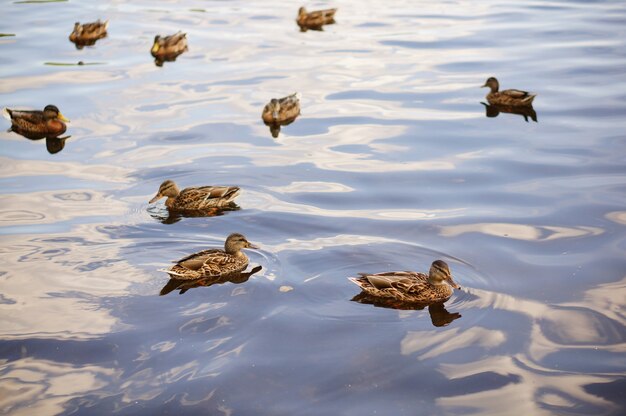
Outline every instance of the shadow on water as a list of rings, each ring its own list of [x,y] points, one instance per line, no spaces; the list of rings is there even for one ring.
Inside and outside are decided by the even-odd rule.
[[[427,307],[433,326],[438,327],[447,326],[455,320],[461,318],[461,314],[457,312],[451,313],[444,307],[444,303],[437,303],[431,304],[419,303],[403,302],[395,299],[375,297],[362,292],[352,298],[351,301],[366,304],[373,305],[377,307],[402,310],[422,310]]]
[[[480,103],[485,107],[486,117],[489,118],[493,118],[497,117],[501,113],[515,114],[522,116],[527,123],[529,118],[535,122],[538,122],[537,118],[537,114],[532,105],[527,106],[523,106],[495,105],[482,102]]]
[[[191,280],[184,280],[171,278],[161,290],[159,295],[163,296],[168,294],[175,290],[179,290],[179,294],[183,294],[190,289],[202,287],[208,287],[229,282],[235,284],[240,284],[246,282],[254,274],[262,270],[262,266],[256,266],[248,272],[231,273],[225,276],[209,277]]]

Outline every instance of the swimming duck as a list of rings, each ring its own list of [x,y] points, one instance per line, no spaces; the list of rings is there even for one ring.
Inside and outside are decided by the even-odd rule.
[[[47,137],[56,137],[62,134],[66,131],[66,123],[70,121],[62,115],[57,107],[53,105],[47,105],[43,111],[35,110],[37,111],[12,110],[5,107],[2,112],[6,119],[11,120],[12,125],[10,130],[30,139],[35,140]]]
[[[490,76],[482,87],[489,87],[490,91],[486,97],[489,103],[493,105],[525,106],[531,105],[536,95],[525,91],[513,89],[499,91],[499,83],[497,79]]]
[[[300,94],[296,92],[296,93],[279,99],[273,98],[264,108],[262,114],[262,119],[266,125],[271,125],[276,124],[285,125],[294,121],[300,114]]]
[[[107,36],[107,31],[109,20],[102,22],[98,19],[96,22],[81,24],[76,22],[73,30],[69,37],[69,40],[74,43],[78,49],[82,49],[83,46],[89,46],[94,45],[96,41]]]
[[[164,61],[174,61],[179,55],[188,50],[186,34],[180,31],[175,34],[163,37],[159,35],[155,36],[153,45],[150,52],[155,59],[156,66],[162,66]]]
[[[436,260],[431,265],[428,276],[422,273],[410,271],[387,272],[375,274],[360,273],[360,278],[348,278],[366,293],[374,297],[385,298],[392,298],[400,301],[412,303],[427,303],[443,302],[450,298],[453,292],[452,288],[460,289],[459,285],[453,280],[448,265],[442,260]]]
[[[331,9],[308,12],[306,10],[304,7],[300,7],[298,13],[296,21],[302,31],[306,31],[307,29],[318,30],[322,30],[322,26],[326,24],[331,24],[335,23],[334,16],[337,9]]]
[[[181,192],[173,180],[166,180],[161,184],[157,193],[148,203],[153,203],[164,197],[167,197],[165,204],[167,208],[176,211],[197,211],[212,208],[234,206],[233,200],[239,195],[240,188],[235,186],[206,186],[185,188]]]
[[[201,251],[190,255],[175,262],[176,264],[169,269],[163,271],[167,272],[171,277],[180,280],[189,280],[207,277],[223,277],[233,273],[238,273],[244,270],[248,266],[249,259],[241,250],[245,248],[258,249],[258,247],[252,244],[241,234],[237,233],[233,233],[226,238],[224,250],[218,249],[210,249]]]

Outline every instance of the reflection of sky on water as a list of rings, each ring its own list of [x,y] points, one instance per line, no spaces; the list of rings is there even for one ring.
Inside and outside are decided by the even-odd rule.
[[[625,333],[623,239],[623,100],[620,25],[626,10],[618,3],[452,3],[402,1],[387,9],[374,2],[342,3],[336,24],[320,33],[298,33],[294,10],[272,2],[202,5],[208,12],[190,11],[185,1],[141,2],[98,5],[111,21],[110,36],[79,52],[66,39],[72,24],[50,16],[76,16],[81,21],[93,13],[93,2],[21,5],[10,3],[4,30],[18,36],[0,39],[5,53],[0,90],[15,107],[32,108],[54,102],[70,119],[71,144],[53,159],[31,143],[2,130],[0,218],[0,351],[1,408],[15,414],[143,412],[147,414],[193,412],[296,414],[302,407],[330,414],[400,413],[419,408],[426,413],[502,414],[514,409],[529,414],[619,414]],[[346,278],[357,272],[405,269],[425,270],[434,257],[446,258],[463,286],[445,306],[464,317],[435,330],[426,311],[396,311],[350,302],[357,291]],[[265,269],[243,285],[217,285],[181,295],[157,296],[168,277],[155,271],[191,251],[216,246],[233,230],[251,233],[262,248],[249,256]],[[160,224],[145,211],[147,201],[165,177],[185,185],[224,184],[242,185],[241,210],[216,218],[185,218],[174,224]],[[480,103],[486,91],[478,89],[487,75],[497,75],[505,87],[538,90],[537,110],[542,123],[525,123],[507,113],[488,120]],[[268,98],[302,92],[302,116],[272,140],[259,116]],[[156,29],[164,34],[187,30],[190,50],[175,62],[156,69],[148,52]],[[45,61],[74,62],[104,62],[99,66],[49,67]],[[283,284],[294,288],[288,294],[278,291]]]

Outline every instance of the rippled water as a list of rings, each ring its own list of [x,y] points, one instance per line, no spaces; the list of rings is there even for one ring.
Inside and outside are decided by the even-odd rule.
[[[310,3],[308,9],[338,6],[337,23],[321,31],[299,32],[294,20],[299,3],[223,1],[98,2],[92,0],[46,3],[4,2],[2,33],[16,35],[0,37],[0,92],[3,106],[38,109],[53,102],[71,119],[63,149],[6,132],[0,132],[0,233],[0,412],[17,415],[200,414],[250,415],[579,414],[614,415],[626,413],[626,264],[625,257],[626,7],[623,2],[528,1],[430,2],[425,1]],[[462,288],[441,308],[405,310],[351,301],[360,291],[346,279],[361,271],[425,270],[435,258],[446,259]],[[221,245],[226,235],[236,230],[263,248],[249,253],[252,265],[263,269],[238,281],[160,293],[169,280],[159,269],[195,250]],[[163,207],[146,204],[166,178],[182,185],[229,184],[241,186],[240,209],[205,218],[169,218]],[[494,74],[504,87],[536,91],[535,117],[493,112],[482,104],[486,91],[477,88]],[[302,115],[274,139],[259,117],[265,102],[296,91],[302,93]],[[149,54],[154,36],[180,30],[188,32],[189,51],[159,68]],[[110,18],[109,36],[79,51],[67,39],[75,21],[91,21]]]

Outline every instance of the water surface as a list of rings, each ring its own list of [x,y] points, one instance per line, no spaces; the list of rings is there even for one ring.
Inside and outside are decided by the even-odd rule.
[[[626,6],[621,2],[510,1],[458,2],[340,2],[335,24],[322,31],[299,32],[294,20],[300,3],[224,1],[97,2],[90,0],[41,3],[5,2],[2,33],[16,35],[0,37],[0,91],[3,106],[38,109],[53,102],[71,119],[63,149],[51,153],[44,140],[31,141],[2,129],[0,157],[0,408],[4,414],[150,415],[160,414],[319,415],[511,414],[617,415],[626,412],[625,212]],[[351,301],[360,291],[346,278],[365,271],[425,270],[437,258],[446,260],[462,288],[446,304],[443,322],[441,311],[392,309]],[[159,294],[169,279],[160,269],[189,252],[220,245],[230,232],[240,232],[263,249],[250,253],[251,265],[263,268],[246,280]],[[239,209],[215,217],[169,218],[163,207],[146,204],[166,178],[184,185],[240,185]],[[486,111],[483,84],[488,76],[497,76],[503,87],[536,91],[535,118]],[[267,100],[296,92],[302,93],[302,115],[274,138],[259,116]],[[155,35],[187,31],[190,51],[158,68],[149,53]],[[109,36],[79,51],[67,38],[75,21],[88,22],[110,19]],[[337,5],[313,2],[308,9]]]

